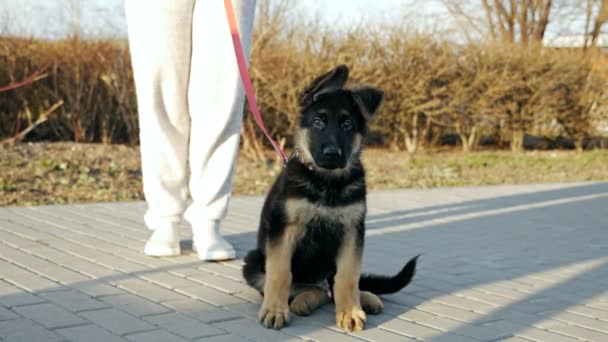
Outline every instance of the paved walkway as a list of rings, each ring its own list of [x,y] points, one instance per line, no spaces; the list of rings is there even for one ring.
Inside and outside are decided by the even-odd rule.
[[[608,341],[608,182],[561,185],[511,186],[379,192],[370,195],[364,270],[391,274],[413,255],[421,253],[419,272],[410,286],[397,294],[385,296],[385,313],[369,318],[366,331],[348,335],[334,328],[332,305],[306,318],[295,317],[291,325],[279,332],[264,329],[255,320],[261,298],[244,285],[240,275],[241,260],[219,263],[199,263],[185,242],[186,252],[181,257],[161,259],[147,257],[140,252],[147,235],[142,222],[144,203],[96,204],[23,208],[0,208],[0,341],[202,341],[209,342],[249,340],[256,341],[310,340],[325,341],[542,341]],[[224,229],[241,256],[255,244],[255,230],[262,201],[261,197],[236,197]],[[184,226],[184,239],[189,238]]]

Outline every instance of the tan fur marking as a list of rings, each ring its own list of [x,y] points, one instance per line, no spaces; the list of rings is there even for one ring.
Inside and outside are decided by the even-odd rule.
[[[354,154],[361,151],[362,147],[362,142],[363,138],[361,134],[357,133],[354,137],[353,140],[352,149],[352,153]]]
[[[294,139],[295,145],[298,149],[300,153],[300,160],[304,163],[311,164],[315,167],[317,167],[313,157],[310,151],[310,137],[309,139],[310,134],[308,129],[297,129]]]
[[[311,202],[306,199],[288,199],[285,203],[288,215],[288,222],[291,224],[303,226],[316,216],[321,216],[327,219],[340,222],[346,227],[353,227],[365,215],[365,204],[361,202],[343,206],[330,207],[316,204]],[[300,232],[304,233],[303,228]]]
[[[370,292],[366,291],[360,291],[360,300],[362,308],[366,313],[375,315],[381,313],[383,310],[383,304],[380,298],[376,295]]]
[[[344,238],[338,254],[337,263],[337,272],[335,277],[334,292],[336,307],[336,322],[337,326],[348,331],[362,331],[366,318],[365,314],[361,307],[359,290],[358,286],[360,275],[362,249],[357,247],[356,238],[357,233],[354,225],[344,226]]]
[[[319,288],[309,288],[295,296],[290,305],[291,311],[300,316],[307,316],[311,314],[314,310],[328,303],[330,299],[325,291]]]
[[[295,245],[298,236],[301,236],[301,227],[297,225],[287,225],[281,239],[273,243],[267,243],[266,248],[266,274],[264,288],[264,300],[258,316],[263,325],[269,328],[279,329],[289,321],[289,315],[288,300],[292,283],[291,260]]]

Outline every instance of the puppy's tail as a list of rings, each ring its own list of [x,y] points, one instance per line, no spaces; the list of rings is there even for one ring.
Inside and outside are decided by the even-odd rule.
[[[408,285],[414,277],[417,260],[420,255],[417,255],[409,261],[407,263],[400,272],[392,276],[387,276],[368,274],[364,274],[360,277],[359,284],[359,289],[363,291],[368,291],[375,294],[388,294],[397,292]]]

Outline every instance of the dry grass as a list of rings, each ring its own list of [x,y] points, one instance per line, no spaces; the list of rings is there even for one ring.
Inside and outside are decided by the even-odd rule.
[[[57,143],[24,143],[0,148],[0,206],[136,200],[143,200],[139,152],[138,148],[118,145]],[[394,152],[384,149],[367,149],[363,156],[367,172],[368,188],[372,190],[402,188],[418,188],[550,182],[564,182],[598,180],[608,180],[608,150],[579,153],[558,151],[515,153],[500,151],[477,152],[467,154],[452,150],[419,153],[413,156],[405,152]],[[259,161],[241,155],[238,162],[234,191],[235,195],[264,195],[281,169],[280,164]],[[275,157],[269,153],[268,158]]]

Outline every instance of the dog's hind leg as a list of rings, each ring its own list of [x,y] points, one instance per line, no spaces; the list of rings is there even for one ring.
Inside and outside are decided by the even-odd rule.
[[[249,252],[244,259],[245,263],[243,267],[243,275],[248,285],[252,287],[258,291],[262,296],[265,282],[265,256],[258,248]]]
[[[360,300],[362,308],[365,313],[376,315],[376,314],[380,314],[383,310],[383,304],[380,298],[376,295],[370,292],[366,291],[360,291]]]
[[[306,316],[310,315],[313,311],[327,303],[331,301],[326,291],[318,287],[310,287],[301,290],[292,300],[290,306],[291,311],[297,315],[302,316]]]

